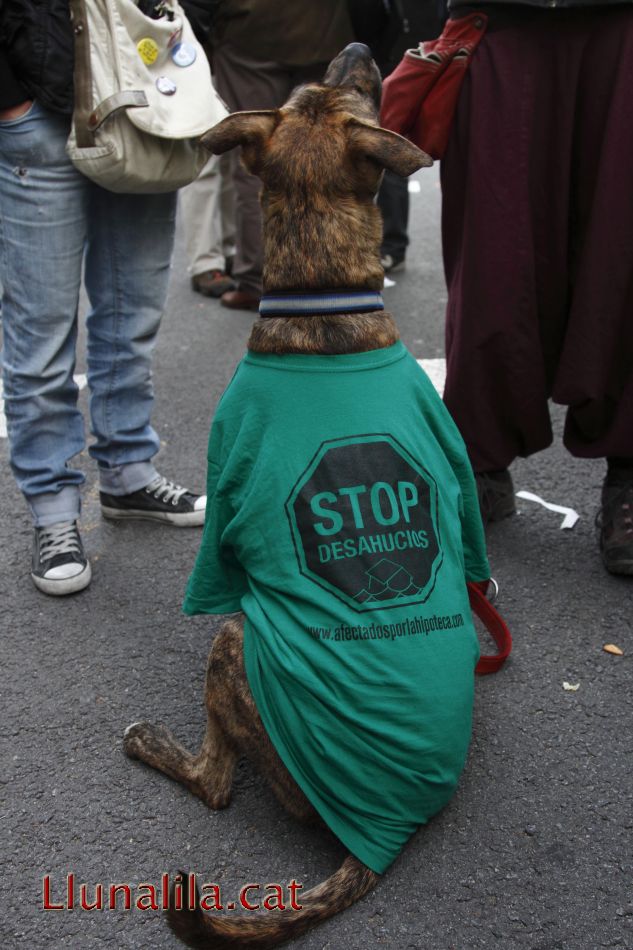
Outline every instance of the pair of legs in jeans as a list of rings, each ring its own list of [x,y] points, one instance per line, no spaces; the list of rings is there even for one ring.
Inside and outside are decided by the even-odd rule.
[[[85,445],[83,419],[77,407],[78,388],[73,379],[82,267],[91,308],[87,321],[88,341],[87,356],[91,427],[95,440],[88,451],[98,463],[102,491],[115,498],[133,494],[159,478],[152,461],[160,442],[149,422],[153,399],[150,360],[166,297],[174,235],[176,194],[120,195],[105,191],[77,172],[66,156],[65,145],[69,129],[69,119],[50,113],[36,102],[18,119],[0,121],[0,282],[2,286],[3,382],[12,471],[31,509],[36,528],[76,521],[80,512],[79,488],[85,477],[70,461]]]

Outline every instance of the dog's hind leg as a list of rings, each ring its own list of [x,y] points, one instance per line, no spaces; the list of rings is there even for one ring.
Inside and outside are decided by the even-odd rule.
[[[232,781],[237,755],[226,743],[217,723],[209,716],[205,735],[199,753],[194,755],[185,749],[164,725],[138,721],[127,728],[124,735],[124,751],[131,758],[140,760],[182,784],[213,809],[222,809],[230,803]]]
[[[279,757],[263,725],[249,687],[243,660],[243,624],[235,619],[226,623],[218,635],[209,659],[206,699],[209,715],[215,715],[229,743],[253,763],[270,785],[273,792],[284,808],[297,820],[309,823],[320,820],[316,811],[292,777]]]
[[[185,749],[165,726],[142,722],[130,725],[124,734],[124,748],[127,755],[158,769],[185,786],[215,810],[229,804],[234,770],[238,754],[248,757],[268,781],[275,795],[285,809],[300,822],[320,821],[315,810],[283,764],[264,728],[248,685],[243,658],[243,626],[241,620],[231,619],[223,625],[214,641],[208,662],[205,695],[207,714],[207,730],[197,757]]]
[[[126,754],[132,759],[139,759],[185,786],[211,808],[226,808],[231,799],[231,788],[237,755],[227,744],[216,722],[210,715],[207,721],[207,730],[197,755],[188,752],[165,726],[148,722],[135,722],[124,731],[123,744]]]
[[[215,712],[208,684],[205,696],[207,708],[207,729],[198,755],[193,755],[182,746],[164,725],[138,721],[127,728],[124,735],[124,750],[130,758],[139,759],[148,765],[161,771],[186,787],[213,809],[225,808],[230,803],[232,782],[238,751],[227,738]],[[208,681],[212,658],[215,647],[215,642],[209,660]]]

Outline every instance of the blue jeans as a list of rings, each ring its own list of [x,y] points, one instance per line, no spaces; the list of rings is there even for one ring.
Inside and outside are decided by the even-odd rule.
[[[37,526],[79,517],[79,487],[85,476],[69,462],[85,445],[83,419],[77,407],[78,389],[74,381],[78,302],[83,264],[86,288],[91,308],[87,320],[87,377],[90,394],[91,431],[95,439],[88,451],[98,463],[102,490],[121,495],[137,490],[156,477],[152,460],[160,442],[150,423],[153,394],[150,363],[166,297],[174,238],[176,194],[120,195],[105,191],[80,174],[64,153],[70,122],[35,103],[24,116],[0,123],[0,284],[3,288],[3,382],[12,471],[32,510]]]

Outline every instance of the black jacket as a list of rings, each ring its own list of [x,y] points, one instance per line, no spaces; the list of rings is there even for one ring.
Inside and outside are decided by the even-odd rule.
[[[54,112],[71,114],[73,106],[73,39],[68,0],[0,0],[0,110],[8,108],[30,98],[35,98]],[[214,0],[181,0],[184,9],[198,37],[204,40],[209,29]]]

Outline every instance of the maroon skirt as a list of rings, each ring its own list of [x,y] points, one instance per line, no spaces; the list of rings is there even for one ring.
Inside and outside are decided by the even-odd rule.
[[[547,399],[568,406],[563,442],[576,457],[633,456],[633,9],[619,7],[567,10],[481,7],[489,14],[488,29],[472,59],[461,93],[448,148],[442,164],[444,261],[448,288],[446,403],[464,436],[475,471],[497,470],[550,444],[552,436]]]

